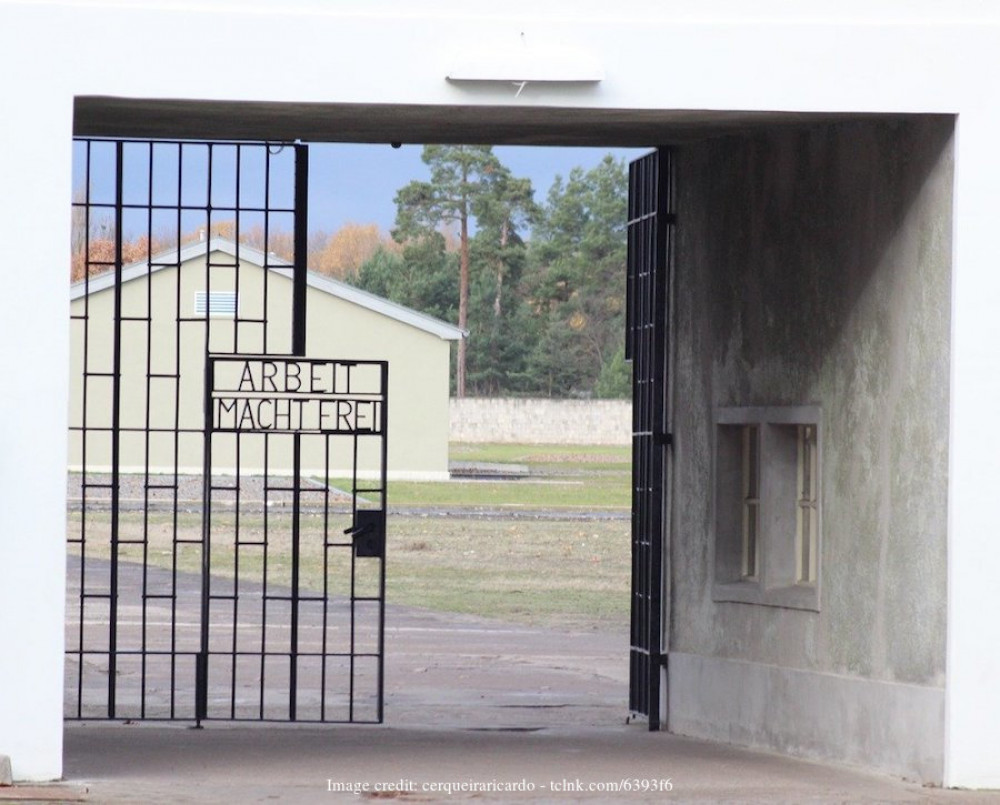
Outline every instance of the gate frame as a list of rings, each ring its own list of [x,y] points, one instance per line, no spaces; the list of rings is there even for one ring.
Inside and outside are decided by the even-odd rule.
[[[63,657],[77,657],[75,701],[67,701],[63,719],[105,719],[192,720],[199,724],[209,718],[220,718],[208,712],[209,656],[220,652],[210,650],[211,620],[211,544],[212,456],[209,399],[211,395],[213,367],[216,359],[238,357],[228,352],[211,352],[212,319],[208,306],[212,262],[206,251],[205,280],[206,308],[204,318],[204,372],[205,418],[199,431],[180,424],[180,394],[182,353],[180,343],[181,325],[200,326],[201,320],[184,316],[181,305],[181,240],[185,210],[203,216],[206,234],[210,234],[214,214],[221,211],[234,217],[238,244],[241,213],[263,214],[265,241],[271,214],[291,214],[294,228],[292,265],[282,262],[281,267],[292,272],[290,352],[273,353],[273,358],[319,361],[306,355],[308,196],[308,145],[236,140],[157,140],[123,137],[78,137],[73,139],[86,145],[86,197],[73,203],[73,209],[82,211],[84,232],[83,259],[84,313],[72,318],[83,320],[82,412],[79,424],[71,423],[70,430],[80,432],[83,498],[80,535],[67,541],[80,543],[79,631],[75,647],[66,647]],[[355,606],[357,599],[354,591],[357,538],[350,539],[345,545],[351,548],[350,635],[350,688],[347,719],[326,719],[326,688],[320,694],[320,717],[308,721],[382,723],[384,716],[385,543],[384,539],[387,462],[388,368],[386,361],[334,361],[341,365],[371,365],[379,368],[381,414],[379,432],[353,431],[353,476],[350,519],[356,525],[361,512],[371,510],[359,508],[358,492],[378,493],[382,533],[377,597],[378,612],[377,627],[375,719],[355,718],[355,658],[373,655],[355,651]],[[178,659],[192,654],[178,647],[176,636],[178,612],[177,550],[180,542],[177,521],[178,437],[201,432],[203,479],[201,541],[195,543],[201,552],[200,650],[194,654],[193,717],[177,716],[179,694],[188,692],[179,684]],[[143,626],[140,648],[123,652],[119,651],[119,592],[120,526],[121,442],[125,431],[140,431],[146,438],[146,464],[141,566],[143,580],[140,595]],[[175,374],[155,374],[151,355],[154,338],[152,304],[152,271],[157,256],[152,247],[154,211],[176,213],[177,295],[176,319],[172,325],[176,337]],[[299,538],[301,531],[301,432],[292,435],[293,484],[291,564],[289,717],[285,719],[264,718],[264,677],[260,681],[260,719],[232,718],[226,720],[283,721],[301,720],[296,706],[300,569]],[[149,489],[173,490],[173,566],[168,595],[147,593]],[[123,321],[145,326],[145,396],[147,411],[144,428],[122,428],[123,370]],[[87,490],[95,486],[107,487],[110,498],[109,574],[107,592],[87,588]],[[145,314],[123,316],[125,211],[138,212],[146,219],[147,253]],[[111,372],[90,372],[90,295],[91,270],[95,266],[113,274],[111,323]],[[265,149],[263,202],[257,207],[242,202],[240,187],[240,160],[244,149]],[[147,657],[165,655],[170,657],[169,715],[152,715],[147,712],[150,692],[146,676]],[[271,156],[290,146],[294,154],[294,200],[291,209],[271,204],[270,183],[272,173]],[[106,711],[102,717],[86,711],[83,658],[91,654],[107,660],[107,682]],[[150,484],[149,435],[155,431],[174,435],[174,465],[173,484]],[[214,206],[212,160],[216,149],[235,149],[235,190],[231,206]],[[91,149],[97,142],[107,151],[114,150],[114,201],[91,199],[92,170]],[[152,427],[148,413],[152,378],[174,379],[174,427]],[[154,201],[154,169],[158,148],[176,149],[177,170],[175,204]],[[87,463],[87,438],[94,431],[109,433],[111,439],[110,484],[89,484],[88,474],[96,471]],[[153,650],[145,626],[149,600],[171,599],[170,629],[172,636],[168,650]],[[93,209],[103,209],[113,214],[114,255],[110,261],[93,260],[89,233]],[[379,438],[380,475],[377,486],[361,490],[358,484],[358,437],[372,434]],[[110,426],[101,427],[92,423],[87,414],[87,379],[93,375],[111,380]],[[207,173],[196,184],[206,189],[203,204],[184,201],[185,149],[207,148]],[[118,662],[123,655],[139,656],[142,669],[137,703],[129,702],[127,713],[119,708]],[[149,174],[145,200],[137,203],[125,200],[126,148],[137,148]],[[98,636],[84,629],[88,598],[108,599],[108,628]],[[264,257],[264,312],[261,321],[241,318],[237,309],[233,322],[233,348],[239,348],[239,322],[262,325],[261,346],[268,348],[267,261]],[[324,568],[333,544],[324,536]],[[238,251],[235,263],[237,291],[240,283]],[[323,676],[325,680],[327,657],[324,637]],[[270,654],[262,641],[260,651],[262,659]],[[106,634],[106,650],[97,638]],[[324,614],[330,603],[324,593]],[[329,435],[325,454],[329,465]],[[356,533],[354,526],[344,533]],[[235,670],[232,692],[235,698]]]
[[[631,536],[632,556],[629,707],[634,715],[646,718],[649,731],[658,731],[668,716],[661,690],[666,682],[669,641],[670,459],[672,448],[670,397],[671,373],[674,227],[676,222],[673,176],[674,155],[670,148],[660,147],[629,164],[627,290],[625,355],[632,365],[632,503]]]

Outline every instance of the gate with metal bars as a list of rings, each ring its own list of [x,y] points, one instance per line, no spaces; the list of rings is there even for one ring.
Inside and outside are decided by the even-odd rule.
[[[306,224],[308,151],[302,144],[81,139],[74,142],[76,189],[73,203],[72,374],[66,718],[381,722],[383,717],[387,364],[311,354],[307,348]]]
[[[669,352],[669,317],[672,245],[674,222],[671,152],[660,148],[630,164],[628,210],[627,309],[626,356],[632,363],[633,378],[632,573],[630,672],[630,711],[646,718],[650,730],[660,729],[661,676],[666,662],[663,640],[663,609],[666,572],[665,559],[668,456],[671,444],[668,404]]]

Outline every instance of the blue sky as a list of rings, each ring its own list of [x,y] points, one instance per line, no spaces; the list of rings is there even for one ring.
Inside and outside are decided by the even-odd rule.
[[[392,227],[395,215],[394,194],[402,186],[412,179],[427,180],[430,174],[420,158],[421,146],[403,146],[396,150],[387,145],[351,145],[314,145],[310,147],[310,228],[332,231],[347,222],[376,223],[386,232]],[[496,146],[493,151],[515,175],[531,178],[537,201],[543,202],[556,175],[567,176],[574,166],[593,167],[608,153],[631,160],[644,153],[645,149],[580,148],[521,146]]]
[[[412,179],[427,180],[430,172],[420,159],[422,147],[354,144],[310,144],[309,230],[333,232],[348,222],[363,224],[375,223],[386,233],[392,228],[395,216],[394,193]],[[152,196],[154,204],[176,205],[179,167],[182,175],[181,203],[199,206],[205,204],[208,149],[201,146],[185,146],[183,166],[178,166],[176,145],[156,146],[150,194],[149,147],[142,144],[125,144],[123,201],[144,207]],[[592,168],[608,153],[631,160],[643,153],[643,149],[619,149],[519,146],[497,146],[494,153],[518,176],[531,178],[538,202],[543,202],[557,174],[566,177],[574,167]],[[114,202],[115,150],[110,141],[91,145],[91,203]],[[235,206],[235,149],[223,147],[213,150],[213,205]],[[293,206],[292,149],[272,149],[270,194],[272,205]],[[240,170],[243,205],[264,197],[264,148],[244,149]],[[125,211],[124,228],[129,238],[145,232],[149,225],[145,209]],[[86,145],[74,144],[74,192],[81,193],[85,181]],[[176,213],[160,209],[153,214],[153,232],[167,231],[176,226]],[[185,212],[181,229],[192,232],[205,225],[205,213]],[[291,216],[271,218],[278,228],[291,230]],[[95,210],[95,219],[110,220],[110,211]],[[246,225],[254,224],[260,216],[249,215],[243,220]],[[213,221],[226,216],[218,212]]]

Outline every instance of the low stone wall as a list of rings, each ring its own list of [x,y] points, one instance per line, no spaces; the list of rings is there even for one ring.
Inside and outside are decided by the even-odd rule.
[[[578,444],[629,445],[631,440],[631,400],[570,400],[499,398],[465,398],[450,400],[450,437],[452,441],[542,444]]]

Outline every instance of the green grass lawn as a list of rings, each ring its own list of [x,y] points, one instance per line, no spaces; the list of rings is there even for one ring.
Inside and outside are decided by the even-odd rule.
[[[462,516],[463,507],[564,510],[575,515],[587,510],[629,510],[630,456],[629,448],[452,444],[453,460],[528,464],[530,476],[512,481],[389,482],[388,504],[412,507],[448,507],[453,516],[389,516],[387,552],[387,601],[394,603],[542,625],[583,627],[626,623],[628,618],[630,563],[629,520],[477,519]],[[181,572],[199,572],[203,553],[199,544],[174,545],[173,514],[122,512],[120,519],[120,539],[119,558],[125,561],[142,561],[169,569],[175,562]],[[342,594],[349,590],[351,550],[346,546],[329,549],[324,563],[324,519],[305,512],[301,519],[301,585],[306,589]],[[269,585],[290,585],[290,509],[269,513],[267,578]],[[232,576],[236,559],[233,540],[236,528],[232,512],[213,515],[213,573]],[[110,513],[87,513],[88,555],[107,558],[109,551]],[[240,578],[263,581],[264,549],[253,546],[239,547]],[[198,543],[201,537],[201,515],[181,512],[177,518],[177,538]],[[356,580],[360,592],[376,592],[378,561],[358,559]],[[264,533],[260,513],[241,516],[240,539],[247,542],[263,541]],[[340,541],[349,515],[327,525],[327,541]],[[69,513],[69,534],[79,534],[81,514]],[[349,489],[347,480],[333,481],[337,485]],[[71,542],[70,551],[79,553],[79,546]]]
[[[628,622],[629,523],[506,521],[502,522],[399,518],[392,525],[388,571],[388,600],[446,611],[483,615],[531,623],[585,625]]]
[[[387,551],[387,601],[395,603],[542,625],[585,627],[626,623],[628,613],[629,521],[497,521],[444,517],[389,517]],[[152,565],[170,569],[174,561],[173,518],[169,513],[152,513],[144,520],[142,514],[125,512],[120,517],[120,539],[145,542],[119,547],[119,560],[140,562],[145,554]],[[322,517],[302,516],[300,577],[303,589],[322,591],[324,583]],[[272,515],[268,540],[267,578],[270,586],[290,585],[290,532]],[[213,518],[212,573],[232,577],[234,570],[233,517],[221,514]],[[350,549],[332,548],[327,557],[326,574],[329,594],[346,595],[350,582]],[[108,558],[108,534],[110,515],[104,511],[87,513],[88,556]],[[256,584],[263,580],[263,548],[243,546],[239,553],[240,577]],[[377,561],[358,559],[356,581],[358,594],[377,593]],[[200,571],[202,555],[200,544],[181,544],[176,547],[178,571],[194,573]],[[193,513],[178,517],[178,539],[198,540],[201,532],[201,517]],[[244,516],[240,528],[241,539],[252,541],[262,538],[262,519]],[[79,529],[80,513],[69,515],[71,531]],[[79,554],[79,545],[70,543],[70,551]]]
[[[450,458],[455,461],[527,465],[529,472],[528,476],[511,480],[473,480],[458,478],[447,481],[427,482],[389,481],[388,497],[389,505],[412,506],[439,506],[592,510],[627,509],[631,506],[631,452],[629,447],[451,443]],[[329,483],[340,489],[350,489],[350,480],[334,477]]]

